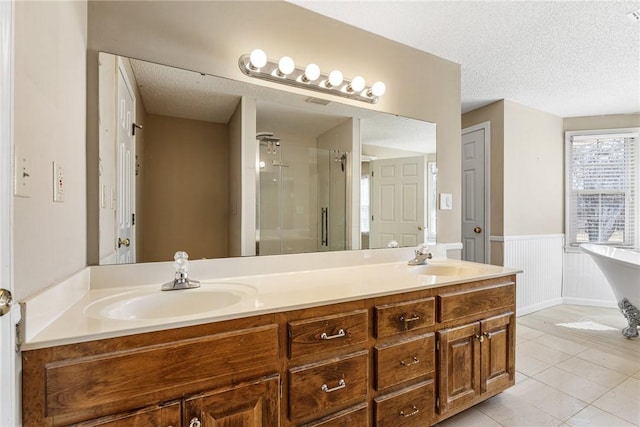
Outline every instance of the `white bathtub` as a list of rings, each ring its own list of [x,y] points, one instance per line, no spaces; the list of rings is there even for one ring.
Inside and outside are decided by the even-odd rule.
[[[592,244],[583,244],[579,247],[582,251],[590,255],[603,273],[609,283],[618,302],[619,307],[629,322],[629,328],[625,328],[623,335],[630,337],[634,337],[638,336],[637,326],[640,322],[640,252],[630,250],[620,249],[608,246]]]

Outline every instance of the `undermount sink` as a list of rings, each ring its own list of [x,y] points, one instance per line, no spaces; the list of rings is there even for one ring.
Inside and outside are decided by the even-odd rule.
[[[438,276],[469,276],[483,273],[485,270],[479,267],[462,265],[446,265],[428,264],[426,265],[411,267],[411,268],[416,274]]]
[[[253,287],[241,284],[223,283],[210,283],[198,288],[173,291],[161,291],[159,285],[158,288],[124,292],[100,299],[88,305],[84,310],[85,315],[97,319],[132,320],[146,320],[181,317],[212,312],[240,303],[246,297],[255,295],[256,291]]]

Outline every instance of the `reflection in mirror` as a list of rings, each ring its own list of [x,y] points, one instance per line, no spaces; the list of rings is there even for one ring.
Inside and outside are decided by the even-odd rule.
[[[186,250],[192,259],[309,252],[385,247],[395,244],[412,246],[423,241],[435,241],[435,125],[352,106],[161,65],[99,53],[99,246],[101,264],[160,261],[172,260],[175,250]]]

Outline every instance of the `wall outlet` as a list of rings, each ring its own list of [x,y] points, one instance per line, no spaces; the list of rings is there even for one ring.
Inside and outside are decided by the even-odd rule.
[[[62,166],[58,163],[54,161],[53,164],[53,198],[54,202],[64,202],[65,196],[65,184],[64,171]]]
[[[16,146],[14,170],[15,175],[14,180],[14,195],[20,197],[24,197],[26,198],[31,197],[31,176],[30,163],[26,155],[19,153]]]

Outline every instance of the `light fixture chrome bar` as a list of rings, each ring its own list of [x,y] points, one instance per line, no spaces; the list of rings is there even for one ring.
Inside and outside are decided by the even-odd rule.
[[[311,82],[305,78],[305,69],[296,66],[289,74],[283,75],[279,68],[279,62],[267,59],[265,64],[259,68],[255,67],[251,64],[250,54],[243,54],[239,59],[238,64],[241,71],[248,76],[286,85],[304,89],[312,90],[332,95],[374,104],[378,102],[379,96],[374,95],[371,87],[366,87],[362,90],[358,92],[351,90],[351,80],[343,79],[341,84],[336,86],[329,85],[329,75],[321,72],[319,77]]]

